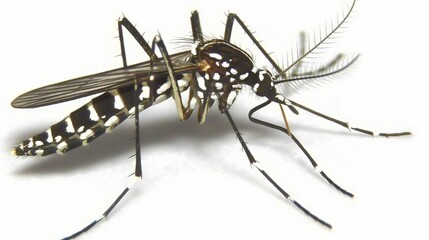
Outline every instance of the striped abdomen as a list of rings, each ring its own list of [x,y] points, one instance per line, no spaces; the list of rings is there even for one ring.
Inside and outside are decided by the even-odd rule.
[[[36,135],[29,139],[24,141],[17,147],[12,150],[13,154],[19,156],[23,155],[36,156],[43,156],[55,153],[61,154],[83,145],[85,145],[104,133],[109,132],[128,117],[134,113],[134,86],[128,86],[107,92],[93,99],[88,103],[73,112],[63,120],[53,125],[46,131]],[[144,82],[139,95],[140,102],[139,107],[139,112],[153,105],[168,99],[172,94],[171,86],[168,78],[165,77],[151,82]],[[181,80],[181,90],[184,91],[188,86],[188,82]]]

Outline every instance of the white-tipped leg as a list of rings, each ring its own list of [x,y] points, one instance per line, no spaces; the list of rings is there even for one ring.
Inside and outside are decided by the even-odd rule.
[[[364,129],[358,127],[354,127],[352,126],[348,123],[328,116],[302,105],[293,101],[289,100],[291,104],[315,115],[342,126],[347,129],[352,130],[365,134],[373,136],[394,137],[402,136],[411,135],[411,132],[407,132],[389,133],[385,133],[381,132],[381,133]]]
[[[127,186],[115,200],[103,214],[92,222],[80,230],[67,237],[63,238],[63,240],[66,240],[73,239],[88,231],[98,223],[103,220],[107,218],[107,217],[114,208],[121,200],[131,188],[138,180],[141,180],[141,178],[134,175],[132,175],[130,180]]]
[[[328,223],[318,217],[305,208],[300,204],[296,201],[290,197],[290,195],[277,184],[268,174],[262,167],[260,163],[256,161],[254,157],[248,148],[246,143],[242,137],[242,136],[235,124],[228,110],[229,109],[223,108],[224,111],[238,139],[244,150],[251,165],[255,167],[277,190],[289,201],[295,206],[299,208],[300,210],[313,219],[323,225],[329,228],[333,227]]]
[[[253,122],[260,125],[281,131],[290,136],[291,138],[306,156],[307,158],[311,163],[314,169],[329,183],[339,191],[346,195],[350,197],[351,197],[355,196],[353,194],[347,191],[342,188],[327,176],[319,167],[317,163],[312,157],[309,153],[289,129],[258,119],[254,117],[253,116],[254,113],[259,110],[271,103],[271,101],[266,101],[266,102],[259,105],[250,110],[249,115],[249,119]]]
[[[272,179],[266,171],[262,168],[260,163],[253,163],[252,165],[256,167],[259,172],[280,192],[283,196],[295,206],[307,215],[316,221],[325,226],[332,229],[332,225],[321,219],[312,213],[295,200],[284,190]]]

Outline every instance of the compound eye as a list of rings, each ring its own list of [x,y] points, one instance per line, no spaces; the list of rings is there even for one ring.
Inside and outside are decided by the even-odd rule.
[[[259,69],[256,74],[257,78],[256,82],[253,86],[253,90],[257,95],[262,96],[266,96],[270,94],[274,91],[275,93],[274,86],[271,72],[265,69]]]
[[[272,81],[272,73],[266,69],[264,68],[260,68],[262,69],[258,69],[257,73],[258,75],[258,79],[260,82],[267,81]]]

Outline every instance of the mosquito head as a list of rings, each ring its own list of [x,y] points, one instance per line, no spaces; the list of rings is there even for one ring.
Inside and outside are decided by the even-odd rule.
[[[286,105],[296,114],[298,114],[298,112],[285,97],[278,93],[274,83],[275,78],[270,71],[265,68],[259,68],[255,73],[253,77],[255,78],[250,80],[252,81],[248,81],[248,84],[251,85],[252,89],[258,96],[265,97],[274,102]]]
[[[263,97],[267,97],[271,96],[276,93],[276,90],[274,86],[273,80],[273,76],[271,72],[264,68],[259,68],[255,73],[254,78],[255,78],[252,82],[253,84],[252,89],[256,94],[257,95]]]

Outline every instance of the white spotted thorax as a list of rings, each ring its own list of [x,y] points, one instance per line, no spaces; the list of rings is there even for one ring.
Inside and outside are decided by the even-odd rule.
[[[222,113],[224,107],[229,108],[233,103],[240,89],[243,84],[250,86],[258,96],[265,97],[275,102],[285,103],[285,98],[278,94],[274,85],[273,76],[266,68],[257,69],[251,56],[240,48],[228,42],[217,39],[198,44],[192,46],[191,52],[194,57],[194,61],[198,64],[199,68],[197,75],[197,95],[201,101],[201,105],[205,103],[211,107],[215,100],[219,100],[219,108]],[[206,106],[200,106],[204,109]]]

